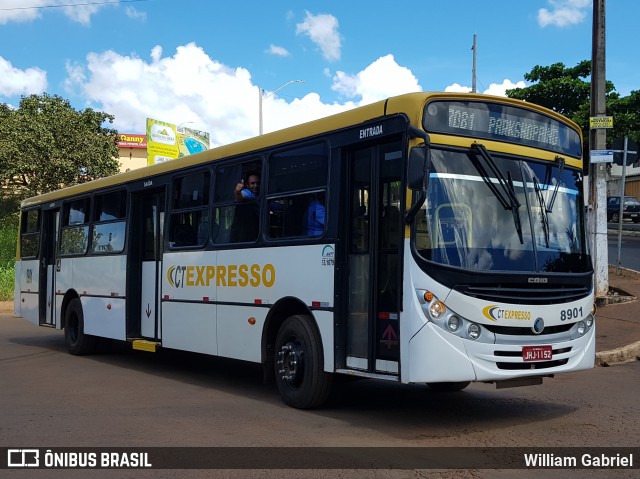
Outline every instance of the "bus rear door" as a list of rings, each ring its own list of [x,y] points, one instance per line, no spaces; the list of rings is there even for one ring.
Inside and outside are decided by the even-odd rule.
[[[151,340],[157,340],[161,339],[160,322],[160,309],[161,294],[160,281],[163,239],[162,235],[164,219],[165,201],[165,195],[164,190],[155,190],[132,194],[130,249],[129,257],[128,278],[129,291],[127,295],[130,309],[128,316],[130,320],[127,327],[127,338],[145,338]]]

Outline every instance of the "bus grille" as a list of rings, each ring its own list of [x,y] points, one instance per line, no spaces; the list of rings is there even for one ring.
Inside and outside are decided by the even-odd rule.
[[[488,324],[482,324],[486,329],[495,334],[514,336],[533,336],[531,328],[525,327],[517,327],[499,326]],[[569,331],[574,325],[574,323],[569,324],[563,324],[555,326],[546,326],[543,331],[538,337],[542,337],[546,335],[562,333]]]
[[[537,285],[532,287],[519,287],[499,285],[476,286],[464,285],[455,287],[454,290],[463,294],[487,301],[498,302],[503,302],[515,304],[549,304],[554,301],[565,302],[575,301],[587,297],[590,292],[590,288],[581,286],[562,286],[558,285],[550,287],[541,287]]]
[[[560,360],[555,360],[540,362],[522,363],[518,363],[500,362],[496,363],[497,367],[502,370],[530,370],[547,369],[556,367],[564,365],[568,362],[568,359],[562,359]]]

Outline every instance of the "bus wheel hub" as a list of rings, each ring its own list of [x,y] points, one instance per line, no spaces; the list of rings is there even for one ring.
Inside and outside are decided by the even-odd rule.
[[[280,374],[282,379],[294,386],[298,385],[302,380],[304,367],[303,356],[303,351],[301,345],[295,342],[290,341],[283,345],[278,353],[278,359],[277,363],[279,367],[278,373]]]

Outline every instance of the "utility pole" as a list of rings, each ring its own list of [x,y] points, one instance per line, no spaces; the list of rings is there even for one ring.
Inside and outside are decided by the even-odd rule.
[[[609,287],[608,282],[608,251],[606,205],[606,190],[607,168],[605,163],[590,163],[590,223],[594,236],[592,246],[595,275],[594,279],[595,297],[599,298],[607,296]],[[590,113],[592,117],[606,116],[606,50],[605,46],[606,22],[606,0],[593,0],[592,62],[591,100]],[[602,128],[590,128],[589,150],[604,150],[606,146],[606,130]]]
[[[477,45],[477,36],[478,35],[474,34],[473,44],[472,48],[473,54],[472,78],[472,93],[476,93],[476,67]]]

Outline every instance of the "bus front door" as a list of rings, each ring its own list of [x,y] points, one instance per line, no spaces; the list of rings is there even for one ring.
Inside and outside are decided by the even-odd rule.
[[[130,317],[135,319],[134,323],[128,325],[127,334],[129,338],[144,338],[152,340],[159,340],[161,336],[160,280],[163,242],[162,233],[163,229],[165,196],[164,191],[146,192],[132,195],[132,227],[135,232],[131,235],[138,240],[131,241],[129,257],[131,261],[129,283],[131,288],[129,297],[133,298]]]
[[[402,272],[401,252],[404,230],[401,219],[404,198],[401,186],[402,162],[402,148],[400,140],[355,150],[350,153],[348,194],[350,198],[348,230],[348,309],[346,331],[346,368],[378,374],[398,374],[400,353],[401,276]]]

